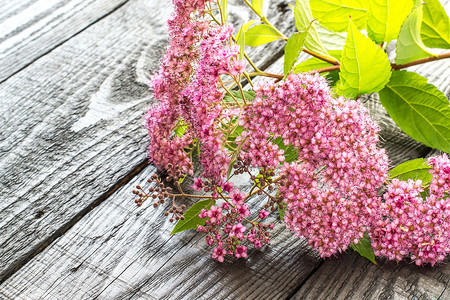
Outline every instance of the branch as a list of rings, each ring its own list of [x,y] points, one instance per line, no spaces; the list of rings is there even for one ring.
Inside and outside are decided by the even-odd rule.
[[[334,65],[339,65],[339,62],[335,60],[330,59],[317,54],[311,51],[304,48],[303,51],[308,54],[319,59]]]
[[[450,52],[435,56],[433,56],[422,59],[421,59],[404,64],[399,65],[395,64],[391,64],[392,69],[397,70],[403,69],[408,67],[416,65],[433,61],[448,58],[450,58]]]

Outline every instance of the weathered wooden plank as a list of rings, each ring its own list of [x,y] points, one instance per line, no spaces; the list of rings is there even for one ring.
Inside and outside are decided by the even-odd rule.
[[[429,266],[419,267],[414,264],[405,262],[397,263],[389,261],[380,262],[378,267],[355,253],[348,253],[326,261],[316,273],[306,282],[292,299],[405,299],[449,299],[450,295],[449,287],[450,281],[450,268],[448,264],[437,266],[433,268]]]
[[[2,0],[0,4],[1,9],[0,16],[0,83],[13,74],[22,69],[43,55],[69,39],[78,33],[124,4],[127,0],[42,0],[8,1]]]
[[[134,185],[143,183],[156,169],[150,165],[147,169],[76,224],[63,236],[37,256],[0,286],[0,297],[27,299],[188,299],[283,299],[293,292],[320,261],[316,253],[301,240],[292,235],[278,221],[274,231],[271,246],[264,249],[250,251],[247,259],[219,263],[211,259],[210,254],[211,249],[207,248],[202,235],[191,231],[169,236],[173,226],[162,214],[162,208],[155,209],[146,202],[141,209],[135,206],[131,192]],[[245,185],[245,179],[237,178],[237,184]]]
[[[160,5],[155,1],[137,1],[128,3],[113,14],[92,26],[0,85],[0,174],[0,240],[1,257],[0,270],[0,281],[23,263],[27,258],[53,238],[56,232],[71,222],[78,212],[87,207],[107,191],[121,178],[145,160],[146,134],[143,128],[142,114],[152,101],[147,87],[149,71],[157,68],[165,46],[165,22],[170,12],[170,7]]]

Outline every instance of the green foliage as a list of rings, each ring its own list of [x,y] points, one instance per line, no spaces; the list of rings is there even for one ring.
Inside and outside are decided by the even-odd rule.
[[[446,96],[433,85],[427,83],[427,79],[413,72],[401,71],[397,71],[392,74],[391,79],[384,89],[379,92],[381,102],[391,117],[403,131],[416,140],[430,147],[438,149],[446,152],[450,152],[450,108],[449,101]]]
[[[369,0],[370,10],[368,11],[367,22],[367,28],[368,36],[379,45],[383,42],[388,42],[397,38],[402,24],[414,5],[412,0]]]
[[[328,58],[332,58],[324,47],[319,36],[319,34],[311,12],[308,0],[296,0],[296,4],[294,8],[295,23],[296,27],[299,32],[305,32],[309,28],[304,44],[305,48],[317,54]]]
[[[424,185],[428,184],[432,179],[432,175],[428,172],[431,168],[422,157],[414,160],[407,161],[399,165],[392,169],[389,173],[389,178],[394,179],[392,178],[397,178],[401,180],[407,181],[409,179],[418,180],[422,180]]]
[[[263,4],[263,0],[252,0],[252,6],[255,11],[256,12],[261,15],[263,15],[263,10],[262,12]]]
[[[354,24],[350,20],[348,33],[341,60],[340,83],[338,87],[338,93],[351,97],[355,97],[359,95],[374,92],[381,90],[388,81],[391,75],[391,70],[390,63],[386,54],[372,41],[360,32]]]
[[[226,93],[222,101],[226,103],[235,103],[235,99],[239,102],[237,103],[243,104],[244,102],[241,91],[230,91],[230,93],[235,97],[233,98],[230,94]],[[256,92],[252,90],[247,90],[249,91],[243,91],[245,99],[250,101],[254,99],[256,96]]]
[[[215,205],[215,200],[208,199],[204,200],[198,202],[193,205],[185,212],[184,216],[184,220],[179,220],[175,226],[171,233],[172,235],[180,232],[192,229],[196,229],[198,225],[205,225],[207,217],[203,219],[198,216],[202,209],[209,209],[213,205]]]
[[[423,5],[418,5],[420,6],[415,7],[412,12],[408,15],[403,24],[400,31],[397,41],[396,56],[395,60],[397,64],[404,64],[416,60],[428,57],[434,55],[434,54],[429,51],[422,41],[420,33],[422,21],[423,11]]]
[[[335,32],[344,32],[347,30],[350,17],[357,28],[362,31],[366,26],[366,18],[368,5],[367,1],[361,0],[309,0],[313,16],[320,22],[320,24]]]
[[[316,30],[325,49],[333,56],[332,52],[330,51],[337,50],[342,50],[345,43],[346,37],[344,33],[337,33],[332,31],[328,29],[316,22],[313,24],[315,24]]]
[[[274,41],[279,39],[282,38],[276,30],[272,27],[268,25],[264,24],[260,24],[253,27],[247,30],[245,34],[245,44],[249,46],[256,47],[260,45]]]
[[[303,48],[304,42],[306,37],[308,33],[308,29],[307,31],[294,33],[288,40],[284,49],[285,54],[284,59],[284,71],[285,77],[291,72],[292,68],[296,62]]]
[[[371,246],[371,241],[367,233],[365,233],[363,239],[362,237],[358,243],[359,244],[351,244],[351,248],[355,251],[359,253],[362,257],[369,259],[372,263],[376,264],[373,248]]]
[[[252,20],[242,25],[236,37],[237,43],[238,44],[240,48],[239,59],[244,59],[244,54],[246,42],[245,44],[245,34],[249,27],[255,23],[256,22],[258,22],[256,20]]]
[[[293,73],[301,73],[324,68],[333,66],[333,65],[320,59],[313,57],[312,57],[300,63],[294,67]],[[342,50],[330,50],[329,53],[338,61],[340,61],[342,56]]]
[[[328,67],[333,66],[333,65],[320,59],[314,57],[306,60],[302,62],[294,67],[293,73],[301,73],[324,68]]]
[[[277,145],[280,149],[284,150],[284,152],[285,162],[289,163],[297,160],[299,156],[298,151],[294,146],[290,145],[284,145],[283,139],[281,137],[277,137],[273,143]]]
[[[228,0],[220,0],[220,4],[223,20],[225,22],[227,21],[228,17],[228,13],[227,8],[228,4]]]
[[[421,27],[421,37],[425,45],[432,48],[437,48],[450,49],[450,21],[444,9],[438,0],[427,0],[423,8],[423,21]]]

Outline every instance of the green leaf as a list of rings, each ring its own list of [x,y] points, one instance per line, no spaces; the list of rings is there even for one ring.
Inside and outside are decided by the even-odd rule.
[[[288,40],[285,46],[284,50],[285,54],[284,59],[284,70],[285,78],[291,71],[293,66],[296,62],[303,48],[304,42],[306,37],[308,33],[308,29],[307,31],[294,33]]]
[[[296,0],[296,4],[294,8],[295,22],[296,27],[299,32],[304,32],[310,27],[309,31],[304,43],[305,48],[319,55],[329,58],[333,59],[324,47],[321,41],[317,30],[316,25],[313,21],[314,20],[311,11],[308,0]]]
[[[222,13],[223,22],[226,22],[228,18],[228,12],[227,8],[228,4],[228,0],[220,0],[221,13]]]
[[[331,50],[342,50],[345,43],[346,37],[347,36],[343,33],[337,33],[332,31],[328,29],[316,22],[315,23],[316,29],[322,43],[325,48],[333,56],[330,51]]]
[[[252,101],[256,96],[256,92],[252,90],[247,90],[249,91],[243,91],[244,95],[246,100]],[[230,92],[236,99],[239,103],[243,104],[244,102],[242,97],[242,93],[239,91],[230,91]],[[226,103],[235,103],[235,100],[227,93],[226,93],[222,101]]]
[[[353,243],[350,245],[353,250],[357,252],[363,257],[369,259],[372,263],[377,264],[375,260],[375,257],[373,249],[371,246],[371,241],[367,233],[365,233],[363,239],[362,237],[358,243],[359,244],[353,244]]]
[[[401,180],[407,181],[409,179],[418,180],[422,180],[423,184],[425,185],[430,182],[431,182],[432,178],[432,174],[428,172],[432,168],[427,164],[426,160],[422,158],[418,158],[413,160],[407,161],[399,165],[392,169],[389,173],[389,178],[397,178]]]
[[[345,32],[348,27],[349,17],[350,15],[352,20],[359,30],[366,28],[367,1],[361,0],[310,0],[311,11],[313,15],[320,23],[322,25],[335,32]]]
[[[419,5],[411,12],[405,20],[400,30],[397,42],[396,51],[396,55],[395,62],[398,64],[404,64],[416,60],[424,58],[431,56],[435,56],[435,54],[429,52],[427,48],[423,43],[421,39],[420,32],[421,22],[422,24],[423,5]]]
[[[324,68],[333,66],[333,65],[322,60],[314,57],[306,60],[300,63],[294,67],[294,69],[293,73],[301,73]],[[342,50],[331,50],[330,53],[337,61],[340,61],[342,54]]]
[[[180,185],[181,184],[182,184],[187,176],[187,174],[181,178],[180,177],[178,181]]]
[[[204,225],[207,218],[203,218],[203,219],[198,216],[202,209],[210,209],[211,205],[215,205],[215,200],[209,199],[203,200],[198,202],[193,205],[185,212],[184,216],[184,220],[179,220],[172,231],[171,235],[184,231],[192,229],[196,229],[198,225]]]
[[[242,60],[244,59],[245,47],[245,33],[251,25],[258,21],[254,20],[251,20],[246,23],[242,25],[236,37],[237,43],[240,47],[239,59]]]
[[[370,9],[368,13],[367,24],[367,31],[370,38],[378,44],[385,42],[389,42],[392,40],[397,39],[402,25],[405,19],[413,8],[414,4],[412,0],[370,0]]]
[[[333,66],[333,65],[317,58],[313,57],[306,60],[302,62],[294,67],[293,73],[299,73],[306,72],[318,69],[320,69],[328,67]]]
[[[260,24],[253,27],[248,30],[245,34],[245,44],[249,46],[256,47],[263,44],[268,43],[281,38],[281,36],[277,33],[275,29],[269,26],[264,24]]]
[[[262,12],[263,6],[263,0],[252,0],[252,6],[253,8],[258,14],[263,15],[263,10]]]
[[[391,75],[391,68],[389,60],[385,52],[357,29],[351,20],[345,45],[342,53],[340,74],[340,83],[338,87],[338,93],[351,97],[363,94],[374,92],[381,90],[388,81]]]
[[[383,90],[379,92],[381,102],[390,116],[404,132],[414,139],[430,147],[438,149],[446,152],[450,152],[450,108],[449,101],[446,96],[433,85],[427,83],[427,79],[414,72],[402,71],[397,71],[392,74],[390,81]]]
[[[289,163],[297,160],[299,156],[298,151],[295,147],[290,144],[286,146],[284,143],[282,138],[280,136],[273,141],[273,144],[276,144],[280,149],[284,150],[284,152],[285,162]]]
[[[423,21],[421,27],[421,37],[425,45],[432,48],[437,48],[450,49],[450,21],[444,9],[438,0],[426,0],[426,3],[423,7]]]

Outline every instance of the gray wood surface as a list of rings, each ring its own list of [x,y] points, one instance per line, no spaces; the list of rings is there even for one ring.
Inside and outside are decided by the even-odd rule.
[[[160,299],[256,299],[284,299],[296,289],[306,277],[320,262],[316,253],[301,240],[290,234],[279,221],[273,233],[271,246],[260,250],[251,250],[247,259],[231,260],[219,263],[211,259],[211,249],[206,246],[203,235],[190,231],[170,236],[173,225],[162,214],[162,208],[155,209],[146,202],[141,209],[135,206],[131,191],[136,184],[142,184],[156,169],[150,165],[137,177],[81,220],[63,236],[37,256],[0,286],[0,295],[9,299]],[[236,182],[243,187],[246,183],[243,178],[235,178]]]
[[[171,7],[159,5],[156,1],[132,1],[101,21],[95,24],[0,85],[0,178],[0,245],[1,251],[0,280],[13,271],[76,220],[77,214],[105,195],[119,180],[146,160],[146,133],[143,127],[142,115],[151,102],[148,86],[148,74],[159,66],[159,58],[164,51],[165,23]]]
[[[355,253],[348,253],[326,261],[314,275],[301,287],[299,291],[292,299],[387,299],[421,299],[425,300],[432,299],[450,299],[450,267],[447,259],[445,264],[433,268],[429,266],[419,267],[412,263],[404,262],[398,263],[390,261],[380,261],[378,267]]]
[[[290,233],[278,221],[270,246],[261,250],[251,250],[246,260],[226,261],[222,264],[212,260],[202,235],[192,231],[170,236],[173,225],[160,214],[162,210],[149,207],[137,208],[130,192],[136,183],[141,183],[156,170],[151,165],[135,176],[145,165],[146,134],[140,117],[152,100],[148,92],[148,75],[157,68],[166,43],[165,22],[171,8],[156,1],[132,0],[120,7],[95,0],[76,5],[99,5],[114,12],[95,23],[101,14],[86,20],[85,27],[76,30],[67,25],[78,18],[70,15],[60,17],[68,22],[51,28],[62,33],[56,41],[37,43],[33,52],[44,51],[23,65],[31,64],[0,85],[0,128],[6,128],[0,136],[0,254],[0,298],[13,299],[223,299],[285,299],[295,294],[295,299],[365,298],[437,298],[439,293],[448,298],[448,270],[445,266],[440,268],[419,268],[406,264],[381,263],[378,268],[353,253],[323,262],[311,248]],[[381,124],[383,137],[393,164],[427,154],[430,150],[401,134],[372,95],[366,102],[372,115]],[[441,61],[415,68],[450,97],[449,63]],[[252,54],[258,67],[280,68],[283,41],[279,41],[257,49]],[[278,19],[271,19],[287,36],[294,30],[291,13],[279,14],[284,2],[266,0],[264,10],[278,14]],[[238,28],[243,21],[257,18],[236,2],[230,0],[230,17]],[[0,23],[11,15],[20,15],[20,7],[17,3],[0,0],[7,9],[0,12]],[[79,1],[54,1],[66,8]],[[22,31],[18,30],[7,38],[19,41]],[[235,178],[238,185],[245,185],[246,178]],[[48,54],[43,46],[57,47]],[[39,17],[60,24],[55,18]],[[74,15],[92,12],[73,11]],[[54,16],[50,8],[47,15]]]
[[[119,7],[129,0],[26,0],[20,1],[0,0],[0,83],[4,80],[61,44]]]

